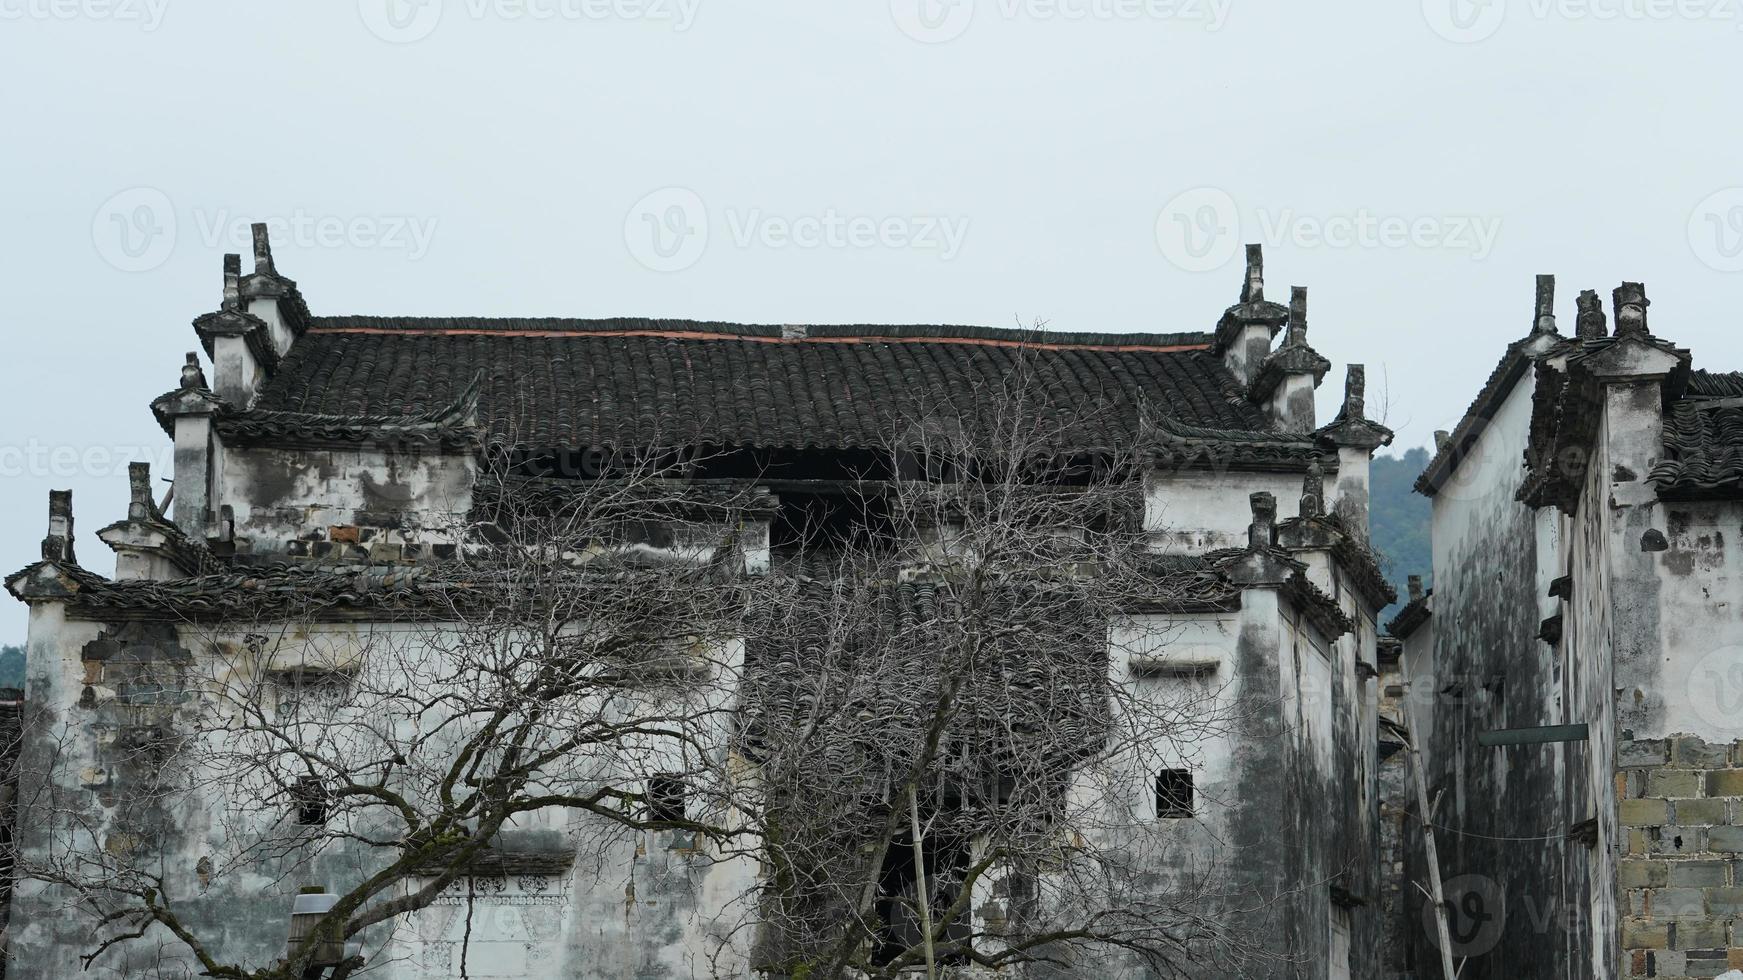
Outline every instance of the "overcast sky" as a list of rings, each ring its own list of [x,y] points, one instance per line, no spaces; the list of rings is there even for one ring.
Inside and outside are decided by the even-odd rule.
[[[125,513],[127,461],[168,456],[146,403],[175,384],[194,316],[218,306],[222,252],[243,251],[250,220],[273,222],[278,262],[320,314],[655,316],[766,322],[944,322],[1101,331],[1207,330],[1237,295],[1241,241],[1264,242],[1272,298],[1310,285],[1310,340],[1340,367],[1321,390],[1323,415],[1351,360],[1369,365],[1370,406],[1383,405],[1401,452],[1455,422],[1507,343],[1529,329],[1533,273],[1559,274],[1558,312],[1570,332],[1575,291],[1645,280],[1656,332],[1693,348],[1697,367],[1743,368],[1733,310],[1743,294],[1743,138],[1736,109],[1743,15],[1737,0],[1416,0],[1331,4],[1262,0],[354,0],[289,4],[129,0],[0,0],[0,317],[5,317],[0,442],[0,563],[8,573],[36,557],[50,488],[74,488],[83,562],[107,572],[113,561],[92,532]],[[0,606],[0,642],[23,640],[24,607]]]

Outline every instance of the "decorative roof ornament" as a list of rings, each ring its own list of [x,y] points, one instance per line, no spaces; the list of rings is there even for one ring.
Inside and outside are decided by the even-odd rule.
[[[1324,516],[1325,510],[1324,485],[1324,470],[1317,458],[1310,465],[1304,477],[1299,507],[1299,515],[1303,518],[1316,518]]]
[[[4,583],[7,591],[16,598],[27,603],[69,601],[89,585],[106,581],[78,565],[75,552],[71,490],[50,491],[48,530],[41,544],[41,560],[6,578]]]
[[[1331,367],[1331,362],[1314,350],[1307,342],[1307,287],[1296,286],[1291,288],[1291,301],[1286,314],[1287,326],[1284,340],[1265,360],[1253,378],[1248,388],[1248,399],[1256,403],[1264,403],[1287,375],[1310,375],[1314,386],[1318,386]]]
[[[1250,504],[1252,517],[1248,534],[1248,553],[1270,552],[1275,546],[1276,503],[1275,497],[1268,491],[1260,491],[1250,494]]]
[[[1302,286],[1294,286],[1291,290],[1288,319],[1287,331],[1283,346],[1307,346],[1307,288]]]
[[[150,407],[161,428],[173,438],[175,431],[175,419],[185,416],[216,415],[224,406],[223,400],[211,390],[196,352],[188,352],[180,373],[177,387],[153,400]]]
[[[42,560],[59,564],[77,565],[74,541],[74,524],[71,490],[50,491],[48,530],[41,547]]]
[[[1342,417],[1353,419],[1365,418],[1365,365],[1353,363],[1347,366],[1344,400],[1342,410]]]
[[[1246,272],[1240,299],[1242,304],[1264,303],[1262,245],[1254,243],[1246,245]]]
[[[1318,435],[1337,445],[1368,449],[1370,452],[1382,446],[1391,444],[1395,434],[1388,428],[1365,417],[1365,366],[1361,364],[1348,364],[1347,368],[1343,403],[1338,414],[1331,423],[1319,430]]]
[[[311,313],[295,281],[279,273],[272,252],[269,232],[266,223],[254,223],[251,227],[254,270],[240,279],[241,297],[250,304],[261,299],[275,303],[284,324],[296,338],[302,336],[310,326]]]
[[[209,386],[196,352],[187,352],[186,361],[181,370],[180,381],[181,390],[210,390]]]
[[[272,254],[269,234],[266,223],[253,223],[251,227],[255,275],[277,276]]]
[[[134,462],[129,464],[129,477],[130,499],[128,515],[130,521],[144,522],[160,518],[151,490],[150,464],[145,462]]]
[[[1265,300],[1262,247],[1258,244],[1247,244],[1246,249],[1246,267],[1238,303],[1227,308],[1219,321],[1215,332],[1217,349],[1222,352],[1240,344],[1244,349],[1249,342],[1246,336],[1246,327],[1261,326],[1268,329],[1260,351],[1247,355],[1256,359],[1268,350],[1270,341],[1287,321],[1288,311],[1283,305]]]
[[[163,559],[182,574],[193,575],[209,573],[219,568],[217,560],[205,544],[192,539],[164,515],[153,495],[150,463],[132,462],[128,471],[130,496],[127,517],[98,531],[96,536],[119,555],[143,555]],[[133,580],[154,575],[149,566],[117,560],[117,579]]]
[[[1536,280],[1535,314],[1532,331],[1533,336],[1547,336],[1558,334],[1554,309],[1555,277],[1551,274],[1538,274]]]
[[[1581,340],[1590,340],[1599,339],[1609,336],[1605,316],[1596,290],[1587,289],[1581,291],[1576,302],[1578,309],[1576,324],[1576,337]]]
[[[1625,281],[1612,292],[1616,323],[1615,336],[1649,336],[1647,312],[1650,302],[1646,297],[1643,283]]]
[[[223,257],[223,289],[221,311],[241,311],[240,281],[241,271],[240,254],[226,253]]]
[[[1222,567],[1227,580],[1239,587],[1269,588],[1281,586],[1290,581],[1302,566],[1281,553],[1277,546],[1278,529],[1276,520],[1277,510],[1275,498],[1270,492],[1260,491],[1251,494],[1249,500],[1252,516],[1249,526],[1247,547],[1234,558],[1224,563]]]

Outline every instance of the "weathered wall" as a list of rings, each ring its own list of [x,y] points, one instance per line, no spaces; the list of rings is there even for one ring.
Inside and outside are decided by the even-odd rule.
[[[1217,732],[1180,744],[1164,743],[1113,781],[1132,796],[1125,811],[1109,822],[1155,820],[1151,783],[1160,768],[1191,768],[1199,807],[1193,820],[1169,820],[1166,835],[1144,838],[1153,851],[1147,855],[1173,890],[1204,890],[1214,907],[1242,911],[1223,920],[1239,950],[1234,959],[1207,966],[1205,977],[1283,978],[1374,977],[1380,957],[1379,876],[1375,866],[1376,805],[1373,787],[1374,686],[1356,664],[1374,662],[1372,612],[1361,615],[1358,631],[1331,643],[1273,589],[1245,589],[1238,616],[1169,617],[1133,635],[1165,638],[1156,652],[1114,633],[1116,679],[1135,683],[1135,694],[1154,702],[1188,705]],[[1215,662],[1215,668],[1196,677],[1131,676],[1128,663],[1134,648],[1137,654]],[[1341,922],[1347,940],[1337,943],[1340,963],[1332,963],[1334,922]],[[1344,594],[1346,612],[1361,601]]]
[[[1612,547],[1632,546],[1631,565],[1656,579],[1656,606],[1636,611],[1633,627],[1655,633],[1631,644],[1626,685],[1619,685],[1617,815],[1622,839],[1617,881],[1623,976],[1700,977],[1743,965],[1743,875],[1737,871],[1743,858],[1743,582],[1742,507],[1734,502],[1655,502],[1635,506],[1651,526],[1645,530],[1623,521],[1612,537]]]
[[[408,453],[378,449],[337,450],[319,449],[225,448],[219,455],[220,478],[213,511],[228,507],[234,515],[238,552],[299,558],[341,558],[393,561],[429,556],[437,547],[452,547],[454,531],[470,510],[477,465],[470,456]]]
[[[240,683],[243,671],[280,668],[287,647],[252,668],[236,652],[247,640],[168,624],[107,624],[65,620],[57,603],[33,607],[20,826],[25,859],[40,866],[72,851],[123,855],[161,870],[176,911],[221,959],[261,967],[283,953],[291,897],[302,884],[324,884],[342,893],[380,863],[380,852],[345,839],[331,839],[311,861],[292,864],[293,848],[264,847],[233,866],[243,847],[298,836],[288,803],[276,806],[199,768],[203,753],[151,752],[148,737],[194,730],[194,714],[209,709],[212,685]],[[722,861],[673,833],[634,834],[593,819],[552,812],[530,815],[503,834],[502,848],[544,856],[531,871],[473,878],[469,970],[473,977],[553,978],[579,976],[695,977],[743,975],[749,905],[741,900],[755,887],[755,867],[744,859]],[[164,936],[120,947],[85,974],[77,957],[91,947],[91,921],[65,890],[27,881],[18,887],[9,957],[13,977],[179,977],[197,974],[183,948]],[[364,934],[375,975],[391,980],[455,977],[466,926],[467,882],[461,881],[433,908]],[[389,670],[416,663],[421,647],[412,628],[338,624],[297,630],[290,645],[340,659],[364,649],[369,631],[396,631]]]
[[[1559,555],[1545,552],[1554,538],[1541,536],[1536,513],[1515,501],[1531,408],[1532,378],[1526,377],[1509,393],[1471,451],[1434,498],[1434,580],[1433,661],[1427,677],[1413,678],[1410,698],[1415,718],[1433,717],[1416,732],[1425,751],[1437,839],[1449,899],[1456,910],[1452,925],[1455,952],[1469,958],[1464,978],[1574,978],[1588,976],[1587,850],[1567,839],[1568,830],[1589,817],[1588,747],[1583,743],[1483,748],[1475,742],[1479,732],[1586,721],[1568,701],[1568,665],[1559,661],[1554,649],[1537,638],[1544,615],[1544,570],[1558,567]],[[1425,942],[1418,963],[1432,962],[1437,953]]]
[[[1158,550],[1173,553],[1196,554],[1218,549],[1246,546],[1250,514],[1242,504],[1253,492],[1272,492],[1278,506],[1278,521],[1297,516],[1301,484],[1301,474],[1258,473],[1245,471],[1157,469],[1146,474],[1144,524]]]
[[[1148,615],[1111,632],[1110,669],[1115,682],[1126,685],[1144,713],[1179,719],[1180,727],[1148,741],[1142,750],[1123,759],[1092,792],[1105,803],[1104,840],[1157,871],[1161,888],[1179,895],[1203,895],[1210,907],[1246,908],[1265,903],[1274,889],[1275,877],[1255,873],[1282,857],[1273,832],[1276,808],[1247,805],[1258,794],[1273,801],[1279,793],[1284,750],[1277,712],[1277,612],[1274,598],[1262,592],[1237,613],[1178,616]],[[1162,769],[1188,769],[1194,774],[1195,811],[1192,820],[1158,817],[1153,782]],[[1236,943],[1267,948],[1275,958],[1280,937],[1272,910],[1226,922]],[[1133,659],[1193,665],[1198,673],[1168,673],[1155,670],[1133,671]],[[1260,969],[1276,966],[1261,954]],[[1136,972],[1139,965],[1125,962],[1123,968]]]

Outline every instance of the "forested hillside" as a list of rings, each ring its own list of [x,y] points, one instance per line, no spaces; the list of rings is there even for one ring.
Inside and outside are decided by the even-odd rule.
[[[1430,541],[1430,500],[1412,491],[1412,484],[1427,466],[1429,455],[1424,448],[1414,448],[1401,456],[1381,455],[1374,458],[1371,476],[1371,530],[1374,545],[1381,555],[1381,566],[1402,599],[1381,614],[1381,626],[1396,613],[1403,600],[1406,576],[1420,574],[1426,584],[1431,582],[1432,564]]]

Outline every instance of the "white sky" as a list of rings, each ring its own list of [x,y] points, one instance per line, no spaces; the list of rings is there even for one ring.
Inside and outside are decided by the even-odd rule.
[[[50,488],[73,487],[86,565],[113,567],[93,531],[124,514],[127,460],[169,450],[145,405],[174,384],[194,316],[218,305],[221,252],[247,250],[229,234],[252,220],[281,220],[276,256],[318,313],[657,316],[772,322],[1046,323],[1056,330],[1207,330],[1238,292],[1240,241],[1264,241],[1270,296],[1309,284],[1311,341],[1339,366],[1322,389],[1322,413],[1334,403],[1346,361],[1368,363],[1371,397],[1407,449],[1456,421],[1506,343],[1529,329],[1533,273],[1558,273],[1563,331],[1571,331],[1574,292],[1640,278],[1653,298],[1653,330],[1694,349],[1697,367],[1743,368],[1743,345],[1729,321],[1743,287],[1743,143],[1736,111],[1743,5],[1733,0],[1442,0],[1325,4],[1263,0],[763,0],[350,0],[276,5],[170,0],[0,0],[0,306],[5,420],[0,430],[0,574],[35,558]],[[788,241],[832,215],[873,221],[810,248]],[[1323,240],[1363,216],[1410,233],[1355,242]],[[0,605],[0,643],[24,639],[25,610]],[[700,234],[654,242],[645,215]]]

